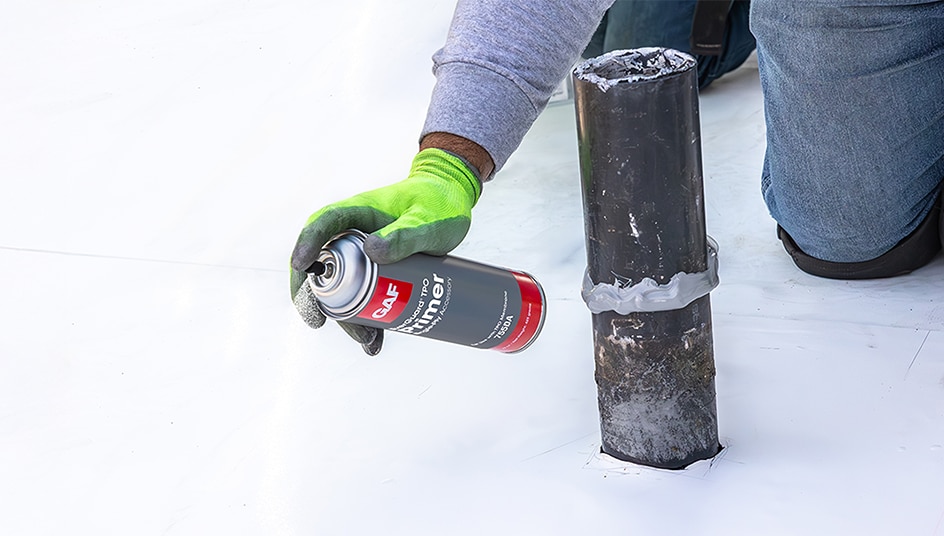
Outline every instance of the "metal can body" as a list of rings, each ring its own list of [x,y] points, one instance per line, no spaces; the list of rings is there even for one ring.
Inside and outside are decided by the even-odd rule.
[[[322,251],[318,261],[326,268],[321,275],[309,275],[309,282],[325,315],[335,319],[479,348],[511,353],[523,350],[533,342],[541,331],[546,311],[543,289],[535,279],[526,273],[508,270],[452,256],[413,255],[397,263],[385,265],[374,264],[363,252],[364,235],[358,231],[348,231],[332,239]]]

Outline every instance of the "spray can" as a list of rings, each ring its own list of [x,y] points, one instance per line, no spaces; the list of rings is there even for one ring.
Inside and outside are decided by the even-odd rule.
[[[356,230],[350,230],[336,236],[325,245],[317,259],[322,268],[309,274],[308,282],[318,300],[320,309],[328,318],[480,348],[509,353],[522,351],[537,338],[543,325],[546,310],[544,292],[539,283],[530,275],[451,256],[413,255],[397,263],[380,265],[370,260],[362,249],[366,235]]]

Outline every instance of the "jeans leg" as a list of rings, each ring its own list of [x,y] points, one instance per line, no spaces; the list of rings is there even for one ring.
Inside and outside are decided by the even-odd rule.
[[[723,53],[719,56],[696,56],[698,62],[700,88],[704,88],[714,80],[740,66],[750,55],[754,50],[756,46],[755,38],[750,31],[749,20],[750,2],[738,0],[733,3],[728,18],[726,31],[724,36]]]
[[[589,57],[614,50],[644,47],[666,47],[686,52],[690,51],[690,39],[696,0],[616,0],[608,11],[604,21],[587,50]],[[696,56],[698,63],[699,85],[702,89],[715,79],[741,65],[754,49],[754,39],[749,30],[748,18],[749,2],[737,1],[732,8],[724,41],[724,53],[720,56]]]
[[[925,221],[933,207],[944,178],[944,1],[892,0],[867,2],[847,0],[790,1],[756,0],[752,3],[751,27],[757,39],[759,66],[765,101],[768,145],[762,179],[762,192],[772,216],[807,256],[838,263],[853,263],[874,260],[893,249]]]

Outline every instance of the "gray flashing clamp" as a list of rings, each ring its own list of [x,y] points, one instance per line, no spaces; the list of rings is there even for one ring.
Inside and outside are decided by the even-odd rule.
[[[634,312],[650,312],[669,311],[683,309],[699,298],[708,294],[719,285],[718,266],[718,243],[709,236],[707,240],[708,253],[707,270],[693,274],[682,272],[675,274],[668,283],[661,285],[651,278],[645,278],[632,286],[602,283],[594,285],[589,275],[589,271],[585,273],[581,293],[583,299],[592,313],[597,314],[606,311],[612,311],[624,315]]]

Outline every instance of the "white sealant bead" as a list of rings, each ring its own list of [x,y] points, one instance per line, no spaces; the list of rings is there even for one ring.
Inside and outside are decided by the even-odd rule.
[[[602,283],[594,285],[589,275],[589,268],[585,274],[581,295],[591,312],[596,314],[610,310],[623,315],[635,312],[655,312],[677,310],[686,307],[697,299],[708,294],[719,284],[718,269],[718,244],[708,236],[708,265],[706,271],[693,274],[682,272],[675,274],[668,283],[661,285],[651,278],[646,278],[634,285],[626,287],[620,286],[617,282],[613,284]]]

